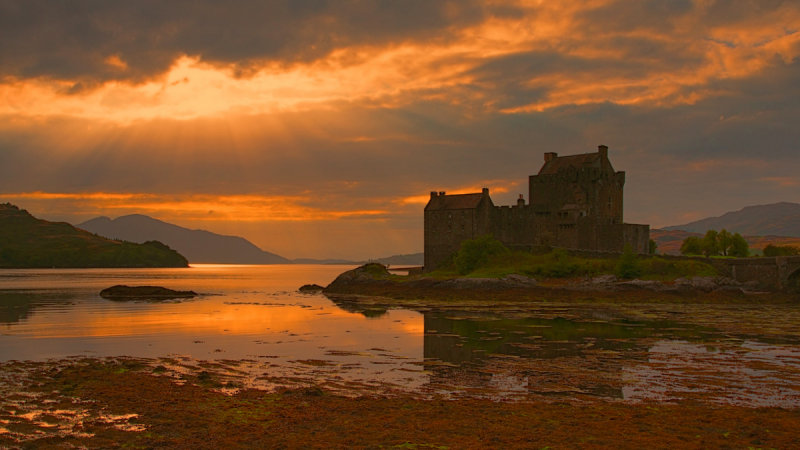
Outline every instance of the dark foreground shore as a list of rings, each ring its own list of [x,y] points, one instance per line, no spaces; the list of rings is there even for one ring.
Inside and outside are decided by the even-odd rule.
[[[692,402],[632,404],[577,398],[569,402],[534,401],[520,402],[500,402],[476,399],[462,400],[420,399],[404,395],[341,397],[314,387],[273,393],[246,389],[231,395],[222,392],[213,372],[186,375],[179,380],[164,376],[161,369],[136,359],[32,363],[0,363],[0,373],[5,379],[26,372],[30,381],[18,381],[18,391],[5,398],[0,416],[0,448],[41,448],[66,447],[111,448],[123,447],[210,448],[556,448],[799,448],[800,411],[775,408],[750,408]]]

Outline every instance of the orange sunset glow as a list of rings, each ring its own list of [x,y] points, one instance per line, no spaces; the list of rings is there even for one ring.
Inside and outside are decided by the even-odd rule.
[[[99,216],[142,214],[190,228],[243,236],[265,250],[291,258],[312,257],[363,259],[422,251],[422,210],[430,191],[474,192],[488,186],[497,204],[510,204],[527,191],[527,177],[540,169],[543,152],[584,153],[607,143],[617,170],[627,171],[625,221],[663,226],[680,223],[688,211],[705,210],[708,216],[760,202],[795,201],[800,197],[800,147],[800,4],[791,1],[755,2],[693,0],[658,2],[497,0],[493,1],[332,2],[172,2],[146,5],[135,2],[0,2],[0,202],[11,202],[44,219],[77,223]]]

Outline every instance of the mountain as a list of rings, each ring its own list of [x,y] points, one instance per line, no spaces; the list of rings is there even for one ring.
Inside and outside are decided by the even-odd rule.
[[[276,254],[264,251],[242,237],[222,235],[203,230],[193,230],[158,220],[145,215],[134,214],[119,217],[113,220],[107,217],[98,217],[76,225],[78,227],[106,237],[137,242],[156,240],[163,242],[187,257],[190,262],[197,263],[258,264],[280,264],[291,263],[287,259]]]
[[[56,267],[63,268],[108,267],[185,267],[189,265],[185,257],[160,242],[151,241],[140,244],[113,240],[94,235],[64,222],[51,222],[35,218],[25,210],[7,203],[0,205],[0,267],[21,268],[47,268]]]
[[[388,257],[376,259],[374,261],[385,265],[420,266],[424,265],[424,253],[415,253],[413,254],[393,255]]]
[[[708,218],[685,224],[666,227],[663,230],[679,230],[700,233],[704,233],[710,229],[720,230],[724,228],[732,233],[738,232],[743,235],[754,236],[787,236],[800,237],[800,204],[796,203],[783,202],[774,204],[751,206],[746,207],[738,211],[725,213],[721,216]]]

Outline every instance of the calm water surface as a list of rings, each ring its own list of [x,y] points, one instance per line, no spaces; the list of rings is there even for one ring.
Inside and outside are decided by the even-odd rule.
[[[108,357],[125,356],[149,358],[176,374],[209,369],[224,373],[239,386],[269,387],[315,384],[343,392],[385,392],[393,390],[453,396],[488,396],[494,398],[524,398],[532,396],[567,398],[581,396],[629,401],[696,399],[753,406],[800,407],[800,333],[795,325],[800,322],[796,306],[620,305],[562,305],[543,303],[488,313],[477,308],[419,311],[374,307],[366,309],[318,294],[300,294],[296,289],[307,282],[325,285],[348,267],[307,265],[243,266],[223,265],[198,265],[185,269],[0,270],[0,361],[58,359],[76,356]],[[118,302],[99,298],[99,290],[116,284],[155,285],[201,293],[197,299],[177,302]]]
[[[0,334],[0,360],[57,358],[71,355],[156,357],[170,355],[186,355],[196,358],[250,358],[267,354],[308,358],[323,354],[327,345],[336,345],[337,349],[360,350],[364,344],[388,346],[401,352],[421,346],[422,315],[408,311],[394,311],[379,319],[369,319],[361,314],[346,312],[321,295],[307,295],[296,292],[299,286],[310,282],[325,285],[348,267],[278,265],[272,266],[196,265],[188,269],[95,269],[73,270],[17,270],[0,272]],[[105,300],[98,295],[99,291],[115,284],[154,285],[197,292],[202,295],[194,300],[175,302],[126,302]]]

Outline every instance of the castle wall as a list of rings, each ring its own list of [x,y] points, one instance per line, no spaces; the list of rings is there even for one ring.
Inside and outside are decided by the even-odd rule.
[[[458,250],[462,241],[475,238],[478,230],[478,221],[476,215],[476,210],[445,210],[425,211],[424,230],[424,266],[426,271],[433,270],[446,260]]]
[[[624,238],[623,246],[630,245],[634,252],[641,254],[648,254],[650,250],[650,242],[649,225],[633,224],[623,224],[623,240]]]
[[[434,270],[449,259],[451,255],[458,251],[463,241],[492,233],[492,212],[493,208],[487,192],[476,208],[464,209],[426,209],[424,215],[424,265],[425,271]]]
[[[493,208],[491,218],[491,234],[497,239],[507,245],[514,245],[529,246],[536,245],[536,238],[539,233],[535,215],[533,209],[527,206],[500,206]]]

